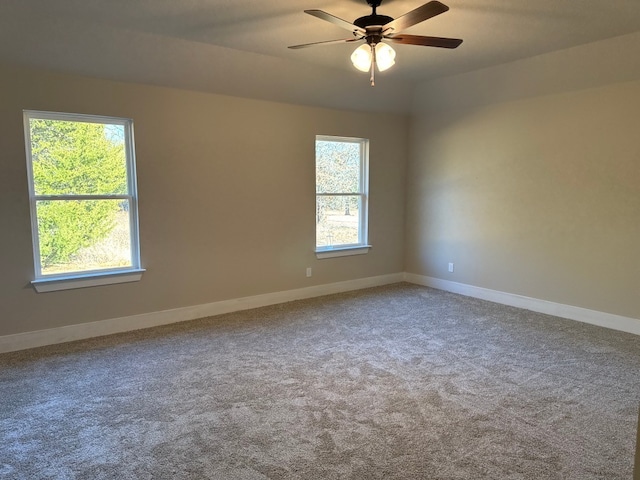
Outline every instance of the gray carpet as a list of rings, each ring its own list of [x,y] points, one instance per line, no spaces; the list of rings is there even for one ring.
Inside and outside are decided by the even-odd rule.
[[[9,479],[505,479],[631,479],[640,393],[640,337],[408,284],[398,284],[230,314],[192,322],[0,356],[0,479]]]

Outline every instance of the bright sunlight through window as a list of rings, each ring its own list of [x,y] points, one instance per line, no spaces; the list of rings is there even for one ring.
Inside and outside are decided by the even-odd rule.
[[[132,120],[127,119],[47,112],[25,111],[24,117],[33,237],[35,272],[36,280],[72,278],[137,271],[140,267],[139,260],[137,206]]]
[[[366,253],[367,243],[368,166],[368,140],[355,138],[316,136],[316,253],[327,252],[334,250],[366,249],[363,251],[354,251],[351,253]]]

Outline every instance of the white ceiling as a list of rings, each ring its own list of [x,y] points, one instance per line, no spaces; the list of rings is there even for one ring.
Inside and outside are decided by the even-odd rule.
[[[348,31],[303,13],[305,9],[318,8],[350,21],[371,11],[364,0],[0,0],[0,61],[95,76],[256,98],[340,108],[404,112],[409,111],[413,87],[419,83],[626,34],[640,31],[640,0],[442,0],[451,8],[448,12],[410,28],[406,33],[462,38],[465,42],[456,50],[404,45],[393,46],[397,50],[396,66],[379,76],[375,88],[369,87],[367,74],[355,71],[348,60],[354,44],[327,45],[298,50],[287,49],[288,45],[350,37]],[[421,5],[427,0],[384,0],[377,13],[397,17]]]

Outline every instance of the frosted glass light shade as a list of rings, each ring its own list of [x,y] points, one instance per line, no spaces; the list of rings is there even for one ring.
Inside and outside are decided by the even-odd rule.
[[[361,71],[366,72],[370,69],[372,60],[371,47],[367,44],[363,44],[354,51],[350,57],[353,64],[357,69]]]
[[[376,52],[376,63],[380,72],[384,71],[390,68],[395,64],[395,60],[396,52],[389,45],[382,43],[378,43],[375,48]]]
[[[360,71],[367,72],[370,70],[373,57],[371,44],[363,44],[354,51],[351,56],[351,60],[354,66]],[[395,64],[395,60],[396,52],[388,45],[384,43],[379,43],[375,45],[376,64],[380,72],[387,70]]]

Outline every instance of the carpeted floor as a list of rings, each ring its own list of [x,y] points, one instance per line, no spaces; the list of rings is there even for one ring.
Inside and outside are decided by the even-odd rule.
[[[640,393],[640,337],[408,284],[398,284],[230,314],[192,322],[0,356],[0,479],[536,479],[631,479]]]

